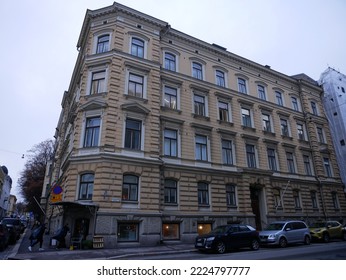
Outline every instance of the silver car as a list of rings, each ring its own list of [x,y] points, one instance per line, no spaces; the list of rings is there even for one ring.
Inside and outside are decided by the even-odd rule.
[[[265,230],[259,232],[260,243],[264,245],[277,245],[283,248],[289,244],[300,243],[304,243],[308,245],[310,244],[311,238],[310,231],[306,224],[302,221],[297,221],[293,220],[291,221],[277,221],[269,224]]]

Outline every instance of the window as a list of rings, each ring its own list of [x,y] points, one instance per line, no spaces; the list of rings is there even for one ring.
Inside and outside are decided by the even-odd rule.
[[[317,199],[317,195],[315,191],[311,191],[310,193],[312,206],[313,209],[317,209],[318,207]]]
[[[178,141],[177,136],[178,134],[176,130],[169,129],[165,129],[164,132],[164,155],[166,156],[177,157],[178,147]]]
[[[229,107],[228,103],[220,101],[218,103],[219,116],[219,120],[222,121],[229,122]]]
[[[288,138],[289,134],[288,123],[286,119],[280,119],[281,127],[281,135],[283,136],[287,136]]]
[[[313,175],[312,172],[311,165],[311,161],[310,156],[306,155],[303,155],[304,168],[305,170],[306,175],[310,175],[309,176]]]
[[[94,183],[94,174],[90,173],[86,173],[86,174],[81,175],[80,180],[80,185],[79,189],[78,200],[92,200]]]
[[[233,207],[237,206],[236,193],[236,185],[232,184],[227,184],[226,186],[226,190],[227,206],[229,207]]]
[[[83,147],[94,147],[99,145],[99,139],[100,129],[101,119],[98,115],[98,117],[91,117],[86,119],[86,126],[85,130],[84,143]]]
[[[131,47],[131,54],[138,57],[143,58],[144,58],[144,46],[145,44],[143,40],[136,38],[132,38]]]
[[[164,184],[164,202],[167,203],[171,203],[176,204],[177,202],[177,181],[169,179],[165,179]]]
[[[144,92],[144,77],[140,75],[132,74],[134,73],[129,73],[128,90],[128,95],[134,96],[136,97],[143,98]]]
[[[104,70],[102,71],[94,72],[92,73],[91,84],[90,94],[96,94],[105,92],[105,83],[106,71]]]
[[[281,190],[279,189],[273,189],[274,203],[275,208],[278,209],[278,208],[282,209],[282,205]]]
[[[118,238],[118,242],[137,242],[138,240],[139,224],[135,223],[123,223],[119,222],[118,225],[118,229],[117,234]]]
[[[194,98],[194,106],[195,114],[201,116],[206,116],[206,110],[205,97],[200,95],[196,95],[195,93]]]
[[[261,85],[257,85],[258,97],[263,100],[266,100],[266,95],[264,86]]]
[[[109,34],[106,35],[98,36],[97,41],[96,53],[101,53],[109,51],[109,38],[110,38]]]
[[[139,183],[139,179],[137,176],[133,175],[124,175],[123,178],[122,196],[122,200],[125,201],[138,201],[138,193]]]
[[[198,235],[206,234],[210,232],[212,229],[212,224],[208,223],[198,223],[197,226],[197,231]]]
[[[263,131],[271,132],[272,130],[271,128],[270,115],[266,114],[262,114],[262,119]]]
[[[223,164],[229,165],[233,165],[233,158],[232,141],[230,140],[222,140],[222,156]]]
[[[172,87],[166,86],[164,88],[164,106],[173,109],[177,110],[177,89]]]
[[[300,194],[299,190],[293,190],[293,197],[295,209],[301,209],[301,205]]]
[[[141,130],[142,122],[137,120],[129,119],[126,120],[125,137],[125,148],[137,150],[141,150]]]
[[[207,137],[202,135],[196,135],[195,140],[195,152],[196,160],[208,161],[207,146]]]
[[[299,107],[297,98],[292,96],[291,98],[292,104],[292,109],[296,111],[299,111]]]
[[[334,209],[339,209],[339,204],[338,197],[336,192],[333,192],[331,193],[332,201]]]
[[[251,118],[251,114],[250,109],[245,108],[241,108],[242,118],[242,122],[243,126],[250,127],[252,127]]]
[[[323,160],[325,172],[327,177],[331,177],[333,176],[332,174],[331,165],[330,167],[330,162],[329,158],[324,157]]]
[[[172,71],[176,71],[176,56],[174,54],[170,53],[167,53],[166,51],[165,56],[165,69]]]
[[[295,168],[294,157],[293,153],[289,152],[286,152],[287,164],[288,168],[288,172],[291,173],[296,173]]]
[[[242,78],[238,78],[238,91],[241,93],[247,94],[246,80]]]
[[[203,182],[198,182],[198,204],[201,205],[209,205],[209,197],[208,184]]]
[[[318,115],[318,113],[317,106],[315,102],[311,101],[311,106],[312,112],[314,115]]]
[[[298,122],[297,127],[298,139],[301,140],[305,140],[305,135],[304,128],[303,124],[299,124]]]
[[[202,80],[203,80],[203,74],[202,69],[203,69],[201,64],[196,62],[193,62],[192,65],[192,76],[197,79]]]
[[[225,81],[225,76],[224,72],[220,71],[221,70],[216,70],[216,84],[221,87],[225,87],[226,86]]]
[[[283,106],[283,97],[281,92],[277,91],[275,91],[277,104],[280,106]]]
[[[162,226],[162,236],[164,240],[178,240],[180,237],[180,225],[177,223],[163,223]]]
[[[251,144],[246,144],[246,150],[247,160],[247,164],[249,168],[256,168],[256,163],[255,146]]]
[[[277,169],[276,154],[275,149],[271,148],[267,148],[267,152],[268,160],[269,169],[273,171],[277,171]]]
[[[318,139],[320,143],[325,143],[324,135],[323,130],[323,128],[321,127],[317,127],[317,131]]]

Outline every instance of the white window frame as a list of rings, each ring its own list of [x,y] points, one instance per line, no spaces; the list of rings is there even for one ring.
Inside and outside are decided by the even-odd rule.
[[[217,70],[216,68],[214,72],[215,74],[215,84],[220,87],[225,88],[229,87],[228,86],[227,79],[227,72],[221,69],[217,68]],[[218,84],[218,77],[217,72],[223,73],[224,84],[223,86]]]
[[[177,51],[169,49],[164,49],[163,52],[163,59],[162,64],[164,69],[169,71],[178,72],[179,72],[179,61],[180,53],[177,52]],[[165,67],[165,61],[166,53],[168,53],[175,56],[175,71],[168,69]]]
[[[137,69],[131,68],[127,68],[126,71],[126,77],[125,90],[124,95],[128,96],[132,98],[145,99],[147,99],[147,86],[148,74],[146,71],[142,71]],[[130,74],[138,75],[143,77],[143,96],[141,97],[142,98],[130,95],[129,94],[129,84]]]
[[[195,116],[205,117],[209,117],[209,109],[208,104],[209,102],[208,98],[208,94],[204,93],[205,92],[193,90],[192,99],[192,107],[193,105],[192,111],[193,111]],[[205,114],[203,115],[197,114],[195,111],[195,98],[196,94],[198,96],[204,97],[204,104]]]
[[[93,75],[96,73],[104,71],[105,75],[104,87],[103,91],[95,94],[99,94],[106,93],[108,92],[108,71],[109,73],[108,65],[106,66],[94,67],[90,67],[88,70],[88,81],[87,86],[86,95],[91,96],[91,91],[93,79]]]
[[[132,55],[131,48],[132,50],[132,41],[134,38],[137,39],[142,40],[144,43],[144,51],[143,49],[144,54],[143,58],[138,56],[133,56],[135,57],[145,59],[147,59],[148,47],[149,38],[139,33],[134,32],[130,32],[132,33],[129,33],[129,54]]]
[[[232,122],[231,105],[231,103],[229,101],[221,99],[217,99],[217,111],[218,115],[217,117],[219,121],[228,122]],[[220,119],[220,109],[219,104],[220,102],[226,104],[227,104],[227,116],[228,120],[227,121],[223,120]]]
[[[112,40],[112,31],[103,30],[94,34],[93,41],[93,45],[92,52],[93,54],[97,54],[99,55],[103,53],[109,52],[111,50]],[[104,36],[107,35],[109,36],[108,47],[108,51],[104,52],[97,53],[98,39],[103,36]]]
[[[243,127],[254,128],[253,110],[251,107],[245,106],[241,106],[241,111],[240,109],[241,117],[241,123]],[[250,125],[250,126],[245,125],[243,119],[243,110],[247,110],[249,111]]]
[[[102,132],[103,117],[102,110],[91,110],[93,111],[88,111],[84,112],[83,117],[82,132],[80,138],[80,142],[79,147],[82,148],[88,149],[97,148],[101,146]],[[100,130],[99,134],[98,145],[96,146],[88,147],[84,147],[85,136],[87,119],[92,118],[94,117],[100,117]]]
[[[162,106],[169,109],[174,110],[180,110],[180,94],[181,90],[179,86],[167,83],[164,83],[162,89]],[[168,106],[165,106],[165,98],[166,90],[165,92],[166,87],[172,88],[176,90],[176,107],[175,109]]]
[[[140,153],[144,152],[145,142],[145,120],[144,118],[140,118],[133,116],[130,114],[129,114],[124,118],[123,125],[123,135],[122,139],[123,145],[123,149],[124,149],[130,153]],[[125,147],[126,129],[126,123],[127,119],[131,119],[133,120],[140,121],[141,123],[141,141],[140,150],[129,149]]]

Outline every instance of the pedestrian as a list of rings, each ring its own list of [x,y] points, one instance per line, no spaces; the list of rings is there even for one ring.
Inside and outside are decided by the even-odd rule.
[[[56,239],[59,242],[57,248],[66,248],[66,245],[65,238],[70,229],[69,230],[68,224],[65,224],[59,231],[57,234],[52,237],[52,239]]]
[[[43,237],[45,230],[45,225],[40,223],[39,221],[35,221],[34,225],[33,225],[31,234],[29,238],[30,240],[30,246],[28,247],[29,251],[32,251],[32,247],[39,243],[39,251],[43,251],[42,244],[43,246]]]

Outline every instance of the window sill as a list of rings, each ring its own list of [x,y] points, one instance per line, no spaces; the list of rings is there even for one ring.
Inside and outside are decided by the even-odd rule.
[[[124,94],[125,99],[130,99],[140,101],[143,103],[148,103],[148,99],[141,97],[139,97],[127,94]]]
[[[274,137],[277,135],[275,133],[270,131],[264,130],[263,131],[264,136],[265,135],[269,135]]]
[[[233,127],[234,125],[234,123],[229,121],[222,120],[218,120],[218,123],[223,125],[227,125]]]
[[[210,117],[200,115],[193,113],[192,116],[193,118],[202,119],[208,121],[210,121]]]
[[[252,127],[242,125],[242,129],[244,130],[253,131],[251,132],[256,132],[256,129]]]
[[[177,114],[181,114],[182,112],[181,110],[172,108],[170,107],[165,106],[161,106],[161,110],[163,111],[167,111],[172,112]]]

